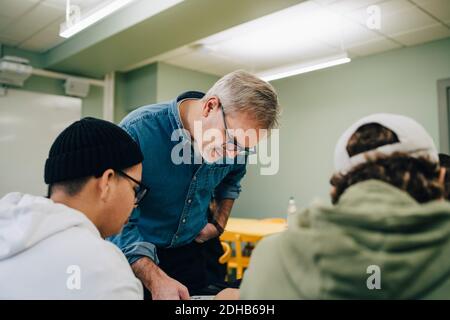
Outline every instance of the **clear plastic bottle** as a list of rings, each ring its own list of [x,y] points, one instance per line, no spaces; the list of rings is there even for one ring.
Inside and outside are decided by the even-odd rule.
[[[288,227],[291,225],[295,215],[297,212],[297,208],[294,197],[291,196],[289,199],[287,211],[287,225]]]

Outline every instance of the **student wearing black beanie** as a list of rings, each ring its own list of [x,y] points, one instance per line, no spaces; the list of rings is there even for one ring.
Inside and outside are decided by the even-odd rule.
[[[142,284],[135,277],[126,259],[120,250],[103,239],[121,231],[132,211],[146,195],[148,190],[141,182],[143,155],[137,143],[121,128],[110,122],[93,118],[84,118],[75,122],[61,132],[52,145],[45,164],[44,179],[49,186],[48,198],[16,193],[10,193],[0,200],[0,220],[5,221],[0,226],[3,242],[0,252],[0,282],[4,288],[0,293],[0,298],[7,299],[143,299]],[[33,289],[17,285],[19,283],[29,283]]]
[[[44,181],[49,185],[48,197],[56,202],[63,203],[72,202],[72,198],[78,199],[83,198],[80,204],[75,205],[92,220],[98,222],[97,226],[102,236],[107,237],[118,233],[126,222],[132,210],[143,198],[147,192],[147,188],[140,183],[142,172],[143,155],[139,147],[135,142],[123,129],[108,121],[87,117],[73,123],[59,134],[50,149],[45,165]],[[99,205],[105,203],[105,199],[109,199],[107,203],[113,206],[100,207],[97,213],[91,211]],[[100,213],[106,209],[105,214]],[[84,196],[80,195],[84,190]]]

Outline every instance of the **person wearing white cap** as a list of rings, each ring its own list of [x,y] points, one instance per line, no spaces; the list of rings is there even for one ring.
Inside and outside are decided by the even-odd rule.
[[[334,161],[335,171],[331,180],[332,188],[331,196],[333,205],[316,203],[296,216],[295,224],[283,233],[269,237],[260,242],[254,251],[240,289],[240,299],[450,299],[450,204],[443,199],[442,170],[439,165],[438,153],[432,139],[422,126],[414,120],[405,116],[390,114],[374,114],[359,120],[344,132],[336,144]]]

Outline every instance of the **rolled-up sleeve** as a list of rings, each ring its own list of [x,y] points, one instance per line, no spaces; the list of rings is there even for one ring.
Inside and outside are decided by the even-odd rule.
[[[136,207],[133,211],[130,217],[129,221],[118,235],[109,238],[109,240],[119,247],[124,254],[128,261],[130,265],[138,260],[143,257],[148,257],[157,264],[159,263],[156,250],[156,246],[154,244],[145,241],[139,231],[137,224],[140,214],[140,209]]]
[[[237,167],[231,171],[230,171],[216,188],[214,193],[216,199],[237,199],[241,191],[241,179],[245,176],[246,172],[246,164],[240,164],[235,166]]]

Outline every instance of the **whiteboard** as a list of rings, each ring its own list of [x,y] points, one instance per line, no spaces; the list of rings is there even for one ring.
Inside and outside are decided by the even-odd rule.
[[[46,195],[47,187],[44,181],[44,166],[50,147],[57,136],[63,129],[81,117],[81,99],[77,98],[39,93],[20,90],[7,89],[6,95],[0,95],[0,198],[10,192],[16,191],[38,195]]]

